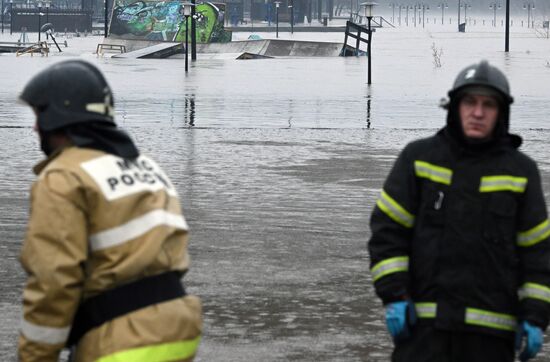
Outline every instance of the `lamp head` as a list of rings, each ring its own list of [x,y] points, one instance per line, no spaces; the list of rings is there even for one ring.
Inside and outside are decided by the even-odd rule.
[[[361,4],[361,6],[364,6],[365,10],[365,15],[367,18],[372,17],[373,17],[373,8],[378,4],[373,2],[368,1]]]
[[[183,4],[182,2],[183,10],[183,15],[186,17],[190,16],[192,11],[191,12],[193,4],[192,3],[184,2]]]

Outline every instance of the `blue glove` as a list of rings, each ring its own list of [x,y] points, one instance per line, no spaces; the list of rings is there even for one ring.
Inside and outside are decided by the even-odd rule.
[[[409,338],[411,333],[410,329],[416,322],[416,311],[413,303],[410,301],[403,301],[391,303],[386,306],[386,323],[389,331],[395,342]]]
[[[522,321],[519,325],[516,334],[515,349],[519,352],[523,344],[525,345],[519,356],[521,362],[525,362],[532,358],[534,358],[541,349],[543,342],[543,335],[542,330],[538,327],[534,326],[526,321]]]

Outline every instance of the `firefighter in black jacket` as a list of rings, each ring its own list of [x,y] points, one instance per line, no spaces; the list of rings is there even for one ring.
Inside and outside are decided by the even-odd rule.
[[[514,360],[514,345],[522,362],[533,358],[542,347],[542,335],[548,324],[550,308],[550,227],[538,169],[534,161],[518,150],[522,138],[508,133],[511,98],[508,82],[503,73],[484,60],[460,72],[449,95],[447,125],[434,136],[409,143],[398,157],[384,185],[371,217],[372,236],[368,245],[371,261],[371,272],[376,291],[386,308],[386,323],[395,343],[392,361],[506,362]]]

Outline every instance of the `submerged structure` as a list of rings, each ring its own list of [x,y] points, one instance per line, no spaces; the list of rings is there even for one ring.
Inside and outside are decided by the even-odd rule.
[[[132,40],[180,42],[185,41],[186,36],[190,38],[186,31],[191,32],[191,17],[184,17],[182,3],[178,1],[134,0],[127,1],[123,0],[115,5],[112,9],[109,25],[109,37]],[[196,5],[196,43],[227,42],[231,41],[231,33],[224,29],[225,4],[207,2]]]

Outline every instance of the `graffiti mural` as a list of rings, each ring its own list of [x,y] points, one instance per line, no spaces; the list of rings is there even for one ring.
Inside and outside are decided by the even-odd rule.
[[[129,39],[168,41],[174,42],[185,41],[185,36],[191,36],[186,34],[186,20],[183,14],[183,9],[180,1],[150,1],[140,0],[138,1],[124,1],[115,3],[112,13],[109,34]],[[202,3],[195,6],[197,16],[196,23],[196,39],[198,43],[227,42],[231,41],[231,33],[224,30],[224,4]],[[188,29],[191,33],[191,18],[189,17]]]

